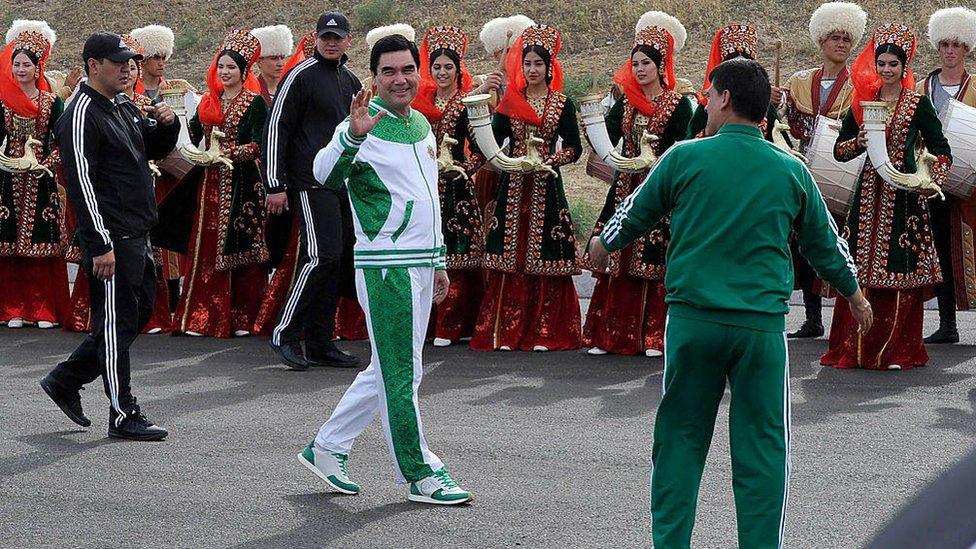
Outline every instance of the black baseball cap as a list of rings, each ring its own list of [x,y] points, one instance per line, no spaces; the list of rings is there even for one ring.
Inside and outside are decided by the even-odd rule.
[[[322,14],[318,20],[316,28],[316,33],[319,38],[329,33],[337,35],[341,38],[345,38],[350,33],[350,26],[347,17],[341,13],[336,11],[330,11]]]
[[[87,59],[107,59],[116,63],[121,63],[132,59],[139,61],[143,59],[142,55],[128,47],[119,35],[107,32],[98,32],[90,36],[84,44],[82,56],[83,63],[87,63]]]

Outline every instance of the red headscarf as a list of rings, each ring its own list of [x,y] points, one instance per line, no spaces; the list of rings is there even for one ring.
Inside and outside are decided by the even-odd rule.
[[[294,52],[286,62],[282,70],[282,77],[297,65],[309,57],[314,55],[316,36],[315,32],[313,31],[304,35],[300,40]]]
[[[39,105],[24,92],[13,75],[13,55],[15,51],[22,49],[30,50],[38,56],[37,68],[39,77],[35,80],[38,90],[50,92],[51,88],[44,74],[44,68],[51,52],[51,45],[40,33],[33,31],[26,31],[21,33],[0,52],[0,101],[4,106],[20,116],[28,118],[35,118],[40,112]]]
[[[464,57],[468,43],[468,36],[458,27],[445,26],[431,28],[423,39],[420,48],[420,82],[417,95],[412,103],[411,107],[421,112],[432,124],[437,122],[442,118],[443,112],[435,106],[435,99],[438,86],[431,74],[430,61],[430,53],[439,49],[450,49],[458,54],[460,65],[457,69],[461,75],[460,92],[469,93],[473,86],[472,77],[466,66]]]
[[[550,53],[552,78],[549,84],[550,90],[563,91],[563,72],[557,56],[561,48],[561,38],[559,33],[556,29],[542,25],[535,25],[525,30],[515,41],[508,53],[505,63],[505,67],[507,75],[507,86],[505,94],[495,111],[514,119],[520,120],[537,127],[541,127],[542,121],[540,117],[529,104],[525,96],[525,91],[528,85],[523,73],[522,65],[524,48],[534,45],[542,46]]]
[[[208,70],[207,77],[208,92],[204,94],[198,107],[198,115],[200,120],[204,125],[215,126],[222,124],[224,119],[221,99],[224,88],[217,72],[218,60],[223,52],[229,50],[239,54],[245,60],[246,65],[242,72],[244,80],[243,87],[257,94],[261,93],[260,83],[250,69],[260,56],[260,44],[258,39],[245,30],[234,30],[228,35],[212,62]]]
[[[877,29],[856,59],[850,71],[850,77],[854,88],[851,109],[859,126],[863,121],[863,108],[860,101],[872,101],[876,100],[883,84],[876,68],[875,52],[878,47],[888,44],[894,44],[903,49],[907,55],[907,61],[902,80],[902,87],[913,90],[915,86],[915,78],[913,72],[907,66],[912,60],[916,52],[916,42],[914,34],[907,26],[895,23],[886,23]]]
[[[665,72],[662,85],[666,90],[673,90],[675,86],[674,64],[673,59],[674,47],[674,37],[663,27],[652,26],[642,30],[636,37],[634,48],[645,45],[655,49],[661,54]],[[653,116],[656,109],[655,105],[649,101],[633,73],[632,56],[618,70],[613,77],[613,81],[620,85],[629,103],[646,116]]]

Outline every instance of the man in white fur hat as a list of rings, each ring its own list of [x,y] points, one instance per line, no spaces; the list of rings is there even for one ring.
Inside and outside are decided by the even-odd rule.
[[[867,14],[858,4],[847,2],[829,2],[821,5],[813,12],[809,24],[810,39],[819,48],[822,58],[822,66],[797,72],[787,81],[786,86],[779,91],[785,103],[785,117],[790,127],[791,136],[799,142],[799,151],[805,153],[813,137],[814,123],[820,114],[840,121],[850,107],[853,89],[848,66],[848,62],[853,49],[862,39],[867,20]],[[796,287],[802,291],[806,316],[805,323],[797,330],[787,335],[792,338],[813,338],[822,336],[825,332],[822,317],[822,297],[814,286],[821,286],[814,272],[794,247],[793,253]]]
[[[953,7],[938,10],[929,18],[928,33],[930,45],[937,51],[941,66],[918,84],[918,92],[928,95],[939,113],[945,108],[951,98],[976,108],[976,87],[966,69],[966,60],[976,43],[976,12],[968,8]],[[955,270],[954,265],[964,266],[964,261],[954,261],[953,249],[962,250],[974,246],[971,220],[967,220],[963,214],[963,202],[957,197],[947,194],[945,201],[933,200],[929,202],[932,227],[943,276],[943,283],[936,287],[939,310],[940,325],[937,331],[925,338],[925,344],[951,344],[960,341],[956,323],[957,287],[962,286],[962,294],[976,282],[976,277],[961,268]],[[967,300],[962,304],[965,309],[973,308]],[[962,245],[953,246],[954,240]]]
[[[284,67],[294,48],[294,38],[291,29],[285,25],[273,25],[251,29],[251,34],[258,38],[261,46],[260,58],[257,63],[259,71],[258,80],[261,86],[261,93],[270,108],[278,86]]]
[[[157,98],[161,88],[165,89],[164,85],[166,64],[173,54],[175,45],[175,36],[171,28],[160,25],[153,24],[134,29],[129,33],[145,50],[142,71],[143,83],[146,95],[153,99]]]

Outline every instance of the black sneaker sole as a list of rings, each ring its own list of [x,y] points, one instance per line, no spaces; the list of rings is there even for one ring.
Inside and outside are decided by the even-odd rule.
[[[115,431],[110,428],[108,431],[108,436],[112,438],[137,441],[159,441],[165,439],[169,432],[150,434],[138,434],[126,433],[118,431]]]
[[[38,383],[49,397],[69,419],[78,425],[84,427],[91,427],[91,421],[86,417],[77,415],[63,402],[56,396],[56,390],[50,382],[45,378]]]
[[[320,361],[307,359],[309,366],[314,367],[344,368],[352,368],[360,366],[359,360],[346,362],[347,361]]]
[[[299,371],[303,371],[308,370],[309,366],[307,362],[303,364],[287,359],[284,355],[279,347],[269,343],[269,346],[276,355],[281,363],[292,370]]]

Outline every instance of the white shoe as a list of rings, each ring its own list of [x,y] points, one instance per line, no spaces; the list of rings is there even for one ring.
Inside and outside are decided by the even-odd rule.
[[[408,499],[417,502],[440,505],[454,505],[466,503],[473,500],[472,494],[464,490],[450,477],[445,468],[441,468],[432,475],[418,481],[411,483]]]
[[[36,326],[40,329],[50,329],[54,327],[55,323],[48,321],[38,321]]]
[[[663,356],[663,352],[659,350],[655,349],[646,349],[644,353],[646,357],[650,357],[652,358],[659,357]]]
[[[24,325],[24,319],[17,317],[19,318],[14,318],[9,320],[7,324],[9,328],[22,328]]]
[[[327,452],[314,447],[314,440],[298,454],[298,461],[324,481],[333,491],[349,495],[357,495],[361,490],[360,486],[349,479],[347,471],[347,465],[348,455]]]
[[[539,345],[533,347],[533,351],[536,352],[548,352],[549,350],[547,347]]]
[[[902,366],[897,364],[892,364],[887,367],[887,370],[902,370]]]
[[[233,333],[235,337],[243,337],[250,336],[252,332],[245,330],[237,330]]]
[[[191,331],[185,331],[184,334],[188,336],[195,337],[203,337],[203,334]]]
[[[451,345],[452,341],[448,339],[442,338],[434,338],[432,344],[436,347],[447,347]]]
[[[147,334],[157,334],[162,332],[162,328],[158,327],[156,327],[147,331]]]
[[[596,356],[600,356],[608,354],[607,351],[604,350],[598,347],[593,347],[593,348],[588,349],[587,354]]]
[[[507,346],[500,346],[498,350],[506,352],[508,352],[512,351],[511,347]]]

